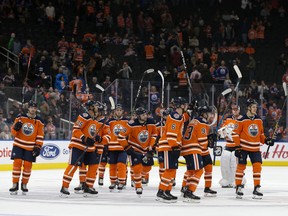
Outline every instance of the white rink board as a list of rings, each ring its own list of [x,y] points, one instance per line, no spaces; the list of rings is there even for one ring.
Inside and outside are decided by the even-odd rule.
[[[63,163],[67,163],[69,156],[69,151],[68,147],[69,141],[65,140],[60,141],[54,140],[46,140],[41,151],[41,155],[37,159],[37,164],[50,164]],[[276,165],[287,165],[288,151],[288,143],[284,142],[276,142],[274,146],[270,148],[269,153],[267,159],[262,160],[265,161],[264,165],[269,165],[269,162],[276,162]],[[0,141],[0,165],[12,165],[12,160],[10,160],[11,153],[13,141]],[[266,153],[268,145],[261,146],[262,156],[264,157]],[[224,146],[225,142],[219,141],[218,145]],[[216,157],[216,162],[219,163],[220,157]],[[184,160],[183,158],[179,160]],[[212,156],[212,150],[211,153]]]

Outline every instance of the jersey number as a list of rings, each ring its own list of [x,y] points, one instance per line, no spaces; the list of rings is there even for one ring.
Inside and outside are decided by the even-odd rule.
[[[189,140],[190,139],[193,132],[194,127],[192,126],[188,126],[186,130],[184,138],[185,140]]]

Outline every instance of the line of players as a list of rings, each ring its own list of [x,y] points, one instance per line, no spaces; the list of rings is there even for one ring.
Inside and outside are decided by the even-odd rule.
[[[87,111],[79,115],[73,127],[72,137],[69,145],[70,151],[69,163],[64,173],[60,192],[62,196],[69,196],[69,185],[78,167],[79,171],[80,184],[76,191],[83,191],[84,196],[99,194],[93,186],[96,179],[97,172],[104,173],[104,159],[108,158],[111,185],[108,187],[112,190],[116,189],[121,190],[125,187],[127,178],[127,165],[128,157],[133,172],[132,177],[137,195],[141,195],[143,191],[142,183],[148,183],[149,173],[154,162],[153,157],[156,150],[159,166],[160,183],[156,197],[156,201],[167,202],[177,202],[177,197],[170,194],[175,180],[179,157],[183,156],[186,161],[187,170],[184,176],[181,190],[185,202],[199,202],[200,198],[194,194],[196,190],[201,177],[204,172],[205,186],[204,193],[209,196],[216,196],[217,192],[211,189],[212,181],[212,160],[208,148],[213,148],[218,139],[216,134],[209,134],[210,128],[209,122],[211,111],[210,107],[203,106],[198,108],[195,100],[189,106],[184,99],[180,97],[171,100],[171,108],[165,110],[162,114],[161,121],[156,124],[148,116],[147,110],[141,107],[136,109],[136,117],[130,120],[123,117],[123,108],[119,103],[113,115],[105,118],[101,113],[101,104],[90,100],[86,104]],[[254,189],[253,194],[259,197],[264,196],[259,190],[260,186],[262,158],[259,147],[262,142],[273,146],[273,139],[265,138],[262,120],[256,115],[257,109],[257,102],[249,99],[247,103],[247,113],[242,117],[237,119],[233,117],[234,122],[232,138],[226,134],[227,142],[224,152],[229,151],[227,158],[232,156],[233,151],[238,158],[236,178],[229,178],[224,175],[220,183],[224,186],[233,186],[233,180],[235,179],[237,197],[243,197],[243,187],[242,182],[247,162],[247,156],[249,156],[253,166]],[[14,160],[13,169],[13,186],[10,190],[11,194],[17,194],[21,168],[20,163],[15,164],[15,152],[19,151],[19,145],[14,141],[12,155]],[[28,192],[27,186],[28,180],[24,166],[22,177],[22,191]],[[19,122],[21,117],[14,121],[15,141],[18,132],[23,131]],[[31,152],[32,157],[36,158],[35,151],[41,148],[43,142],[37,144],[38,149],[31,148],[24,150]],[[23,154],[19,156],[24,162],[28,157]],[[221,166],[230,163],[222,161]],[[235,171],[231,170],[232,176]],[[236,162],[230,160],[231,164]],[[28,159],[32,161],[29,155]]]

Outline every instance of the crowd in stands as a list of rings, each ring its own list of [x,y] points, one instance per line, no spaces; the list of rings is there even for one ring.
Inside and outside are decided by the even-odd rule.
[[[139,80],[144,70],[151,68],[162,71],[165,77],[165,82],[172,82],[173,90],[178,92],[179,96],[187,96],[188,84],[186,77],[187,71],[191,82],[193,97],[200,101],[203,97],[203,92],[207,91],[207,86],[214,84],[220,85],[219,92],[233,85],[237,78],[233,70],[233,65],[238,65],[244,74],[242,83],[248,87],[241,87],[239,93],[239,102],[243,101],[248,98],[258,99],[261,109],[261,116],[265,121],[267,132],[273,130],[275,119],[284,114],[280,111],[283,100],[283,91],[279,87],[281,80],[277,83],[271,83],[256,76],[257,64],[256,54],[258,49],[265,45],[266,36],[274,26],[270,16],[286,18],[288,6],[285,1],[277,0],[267,0],[263,1],[253,0],[222,1],[206,0],[175,0],[171,1],[159,0],[97,0],[64,1],[60,0],[49,1],[14,1],[0,1],[0,14],[2,29],[6,20],[15,20],[25,25],[36,21],[40,28],[47,28],[47,34],[52,30],[58,40],[53,41],[49,46],[45,47],[32,37],[27,38],[18,36],[16,31],[1,33],[1,45],[19,57],[20,61],[20,69],[19,74],[12,63],[3,62],[0,66],[0,105],[2,114],[0,120],[0,139],[9,137],[9,126],[17,114],[21,111],[22,105],[14,103],[7,113],[6,106],[10,88],[20,89],[18,97],[22,103],[28,102],[31,98],[36,99],[40,113],[46,124],[45,130],[50,131],[49,139],[57,137],[55,131],[59,126],[59,118],[69,119],[69,102],[72,108],[71,120],[75,119],[81,106],[79,102],[70,94],[71,90],[84,102],[90,96],[100,90],[94,87],[97,83],[105,88],[110,86],[115,79],[134,80]],[[287,52],[281,55],[278,65],[283,75],[287,68]],[[285,119],[282,118],[279,139],[286,139]],[[218,98],[216,103],[221,112],[227,103],[227,99],[221,104],[222,100]],[[153,85],[149,94],[160,91],[160,85]],[[148,96],[146,86],[143,91],[142,102]],[[160,101],[150,107],[154,111],[159,105]],[[140,105],[148,106],[146,102]]]

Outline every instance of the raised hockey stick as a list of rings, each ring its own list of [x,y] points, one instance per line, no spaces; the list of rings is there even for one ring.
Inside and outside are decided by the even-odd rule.
[[[138,98],[140,94],[140,91],[142,87],[143,80],[146,75],[154,72],[154,69],[149,69],[145,71],[144,71],[143,75],[142,75],[140,83],[138,89],[136,97],[134,101],[134,106],[133,104],[132,112],[135,111],[135,106],[136,108]]]
[[[213,148],[213,165],[215,165],[216,157],[217,156],[219,156],[219,151],[221,156],[222,148],[221,146],[217,146],[217,143],[216,143]],[[222,97],[224,97],[232,92],[232,90],[233,89],[230,88],[226,89],[221,93]],[[219,126],[218,121],[219,123],[218,119],[219,121],[218,117],[219,119],[219,114],[217,114],[216,123],[217,121],[216,133],[218,132],[218,128]],[[221,127],[221,124],[220,125]]]
[[[158,70],[157,73],[160,75],[162,83],[161,92],[161,106],[160,104],[161,109],[163,108],[164,100],[164,77],[161,71]],[[162,125],[160,131],[160,136],[162,136],[163,132],[163,130]],[[161,125],[163,121],[163,114],[159,114],[161,115]]]
[[[282,84],[284,92],[285,98],[284,102],[283,103],[281,111],[281,116],[280,114],[275,123],[275,125],[274,130],[272,135],[272,139],[276,140],[276,135],[278,134],[276,134],[279,127],[279,122],[281,118],[283,111],[284,107],[285,107],[288,95],[287,85],[286,82],[283,82]],[[269,152],[270,148],[270,145],[268,145],[265,156],[264,155],[264,159],[267,159],[268,157]]]
[[[185,74],[187,81],[188,84],[191,91],[192,91],[192,86],[189,75],[187,71],[187,67],[184,55],[182,49],[178,34],[177,30],[175,33],[177,36],[177,41],[180,51],[181,58],[185,73]]]

